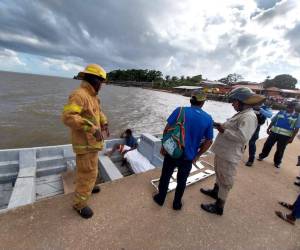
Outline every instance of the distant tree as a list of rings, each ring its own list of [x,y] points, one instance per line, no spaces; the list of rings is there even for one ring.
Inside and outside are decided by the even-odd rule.
[[[162,74],[161,72],[156,70],[140,69],[134,69],[122,70],[118,69],[120,70],[115,70],[108,73],[108,79],[111,81],[128,81],[149,82],[162,79]]]
[[[197,75],[193,76],[190,80],[196,83],[198,82],[199,84],[202,80],[202,75]]]
[[[190,81],[192,79],[190,78],[192,77],[188,76],[187,75],[186,80]]]
[[[176,76],[172,76],[171,80],[174,81],[178,81],[178,77]]]
[[[231,74],[229,74],[229,75],[223,78],[219,79],[219,81],[227,85],[232,85],[237,82],[243,79],[242,75],[235,73]]]
[[[165,77],[166,81],[169,81],[170,79],[170,75],[166,75]]]
[[[185,76],[183,74],[180,78],[181,81],[184,81],[185,80]]]
[[[275,78],[271,79],[268,76],[266,79],[263,83],[264,88],[275,87],[282,89],[295,89],[297,83],[297,79],[292,76],[288,74],[280,74],[282,75],[277,75]]]

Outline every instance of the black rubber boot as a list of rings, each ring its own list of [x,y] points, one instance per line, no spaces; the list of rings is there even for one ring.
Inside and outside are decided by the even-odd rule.
[[[92,217],[93,216],[93,212],[91,208],[87,206],[85,207],[80,210],[75,209],[79,214],[82,218],[88,219]]]
[[[159,206],[163,206],[164,202],[159,195],[160,194],[157,194],[153,196],[153,199]]]
[[[93,190],[92,191],[93,194],[98,193],[102,190],[101,189],[99,186],[94,186]]]
[[[182,206],[182,202],[173,202],[173,209],[176,210],[181,210]]]
[[[249,167],[252,167],[253,163],[254,162],[248,161],[247,161],[245,165]]]
[[[300,166],[300,156],[298,156],[298,160],[296,166]]]
[[[217,184],[215,184],[213,189],[205,189],[201,188],[200,191],[201,192],[204,194],[209,196],[215,199],[218,199],[218,195],[219,187]]]
[[[214,203],[208,204],[201,204],[201,208],[207,212],[215,214],[220,215],[220,216],[224,214],[223,213],[225,201],[224,201],[220,199],[216,199],[218,200]]]

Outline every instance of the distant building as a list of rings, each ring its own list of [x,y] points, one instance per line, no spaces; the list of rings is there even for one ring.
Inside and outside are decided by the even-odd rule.
[[[298,89],[292,89],[294,90],[286,89],[281,89],[281,95],[288,98],[293,98],[300,99],[300,90]]]
[[[234,88],[243,87],[251,88],[250,89],[257,94],[262,94],[263,89],[262,85],[258,84],[253,84],[254,83],[250,84],[240,84],[231,86]]]
[[[177,94],[178,93],[179,93],[185,96],[190,96],[193,91],[203,89],[203,87],[199,86],[180,86],[176,87],[173,87],[173,88]]]
[[[232,88],[232,87],[221,82],[217,81],[206,80],[202,80],[202,82],[198,84],[201,86],[202,86],[204,91],[208,93],[225,94],[227,94]]]

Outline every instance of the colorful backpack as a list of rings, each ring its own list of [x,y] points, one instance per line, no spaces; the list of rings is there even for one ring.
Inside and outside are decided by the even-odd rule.
[[[175,124],[171,126],[165,131],[164,132],[162,140],[162,146],[165,151],[173,158],[177,159],[181,157],[182,156],[184,151],[185,133],[184,125],[185,121],[185,114],[184,109],[185,108],[181,107]]]

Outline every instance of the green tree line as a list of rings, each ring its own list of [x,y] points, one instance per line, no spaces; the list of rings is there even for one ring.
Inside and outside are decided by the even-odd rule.
[[[123,70],[117,69],[119,70],[114,70],[108,73],[108,80],[112,82],[117,81],[124,81],[147,82],[153,82],[153,87],[158,88],[169,88],[178,86],[183,85],[196,85],[202,82],[202,75],[190,76],[185,77],[183,74],[181,77],[166,75],[164,78],[161,71],[156,70],[140,69],[131,69]]]
[[[159,71],[155,70],[141,69],[133,69],[123,70],[117,69],[119,70],[114,70],[108,73],[108,77],[109,81],[128,81],[145,82],[149,82],[156,81],[162,79],[163,74]]]

